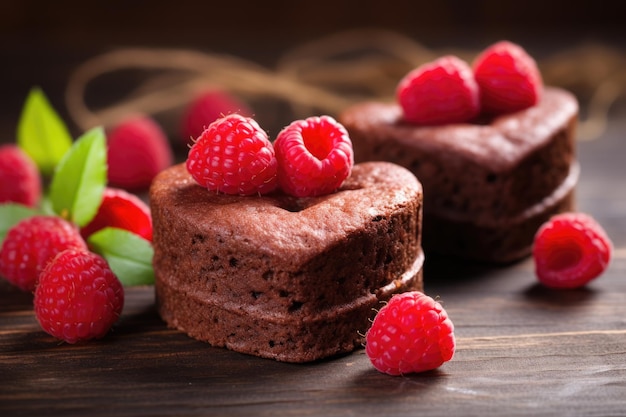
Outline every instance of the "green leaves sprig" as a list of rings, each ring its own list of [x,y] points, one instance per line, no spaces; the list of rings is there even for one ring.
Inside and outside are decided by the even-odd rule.
[[[23,108],[17,130],[17,143],[35,162],[43,176],[50,176],[61,159],[72,145],[72,138],[65,124],[58,114],[51,105],[43,92],[40,88],[36,87],[31,89]]]
[[[86,132],[73,142],[66,126],[51,105],[41,89],[33,87],[26,100],[18,126],[18,144],[35,162],[42,176],[51,176],[50,187],[39,208],[31,208],[15,203],[0,204],[0,245],[9,229],[23,219],[39,214],[47,214],[58,215],[82,228],[94,218],[103,199],[103,193],[107,184],[106,137],[103,127],[96,127]],[[108,227],[95,233],[88,238],[89,249],[104,257],[123,285],[148,285],[154,283],[154,273],[152,267],[153,249],[151,243],[140,236],[123,229]]]
[[[80,137],[60,161],[54,173],[50,187],[49,199],[52,205],[54,212],[81,227],[85,226],[95,215],[102,201],[107,179],[106,150],[106,141],[103,129],[99,127],[87,132]]]

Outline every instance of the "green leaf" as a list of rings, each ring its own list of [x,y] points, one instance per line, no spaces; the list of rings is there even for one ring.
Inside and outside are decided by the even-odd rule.
[[[1,245],[9,229],[15,225],[20,221],[26,218],[39,214],[38,210],[20,204],[12,203],[7,203],[3,204],[0,204],[0,245]]]
[[[92,250],[105,258],[113,271],[124,286],[145,285],[152,285],[154,282],[154,271],[152,266],[153,250],[151,243],[147,240],[134,233],[122,229],[111,227],[107,227],[92,234],[88,239],[89,246]]]
[[[86,132],[76,141],[60,162],[51,181],[49,197],[54,211],[62,217],[73,222],[81,227],[86,225],[95,215],[101,203],[107,179],[106,150],[106,141],[104,131],[100,126]]]
[[[72,145],[72,138],[64,122],[51,105],[41,89],[36,87],[31,89],[23,107],[18,124],[17,135],[17,143],[35,162],[43,176],[50,176],[64,155]]]

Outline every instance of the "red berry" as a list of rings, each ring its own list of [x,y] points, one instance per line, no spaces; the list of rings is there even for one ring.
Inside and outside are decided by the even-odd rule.
[[[337,189],[350,174],[354,163],[352,143],[346,130],[343,126],[330,116],[320,116],[294,121],[280,132],[274,144],[278,165],[278,178],[280,186],[285,193],[298,197],[318,196],[330,193]]]
[[[543,90],[542,78],[534,59],[520,46],[507,41],[501,41],[484,50],[474,61],[473,68],[475,77],[480,89],[481,103],[483,111],[487,113],[498,114],[512,112],[524,109],[534,105],[539,101]]]
[[[108,149],[107,159],[108,165],[108,180],[112,186],[130,190],[144,190],[148,188],[155,175],[173,163],[173,154],[167,137],[159,125],[150,117],[143,115],[139,115],[126,119],[115,126],[109,134],[107,143]]]
[[[38,204],[42,194],[42,189],[41,180],[37,166],[29,156],[17,146],[12,144],[0,145],[0,203],[11,202],[22,204],[30,207],[34,207]]]
[[[85,250],[67,250],[58,254],[47,266],[41,274],[40,281],[35,291],[34,306],[36,316],[43,330],[49,334],[68,343],[74,343],[103,337],[117,320],[122,312],[124,301],[124,291],[122,285],[103,258],[98,255]]]
[[[537,278],[544,285],[554,288],[577,288],[583,286],[603,273],[608,266],[611,256],[613,246],[611,240],[598,222],[587,214],[570,212],[556,215],[540,227],[535,236],[533,248],[533,256]]]
[[[215,121],[204,131],[190,149],[186,163],[187,169],[193,178],[201,185],[212,191],[217,191],[229,194],[242,195],[265,194],[275,190],[277,183],[277,164],[274,150],[266,132],[262,130],[255,120],[236,114],[231,114]]]
[[[427,295],[416,291],[395,294],[377,314],[371,327],[366,336],[366,353],[377,370],[392,375],[397,375],[422,372],[435,369],[453,357],[455,348],[454,327],[446,312],[440,304]]]
[[[422,65],[408,73],[398,84],[396,94],[398,102],[403,109],[404,119],[410,123],[428,125],[436,125],[452,123],[461,123],[469,121],[478,115],[480,111],[479,89],[471,69],[467,63],[455,56],[449,55]]]
[[[184,111],[182,118],[181,129],[181,139],[186,146],[191,146],[193,143],[212,122],[228,114],[237,113],[247,117],[252,117],[252,111],[247,104],[228,92],[217,89],[210,89],[199,94],[187,107]]]
[[[31,291],[35,288],[41,272],[49,261],[58,253],[69,248],[83,249],[87,248],[85,243],[76,227],[62,218],[54,216],[34,216],[21,221],[9,229],[0,249],[0,274],[10,282],[25,291]]]
[[[97,213],[90,223],[85,226],[81,229],[81,234],[85,238],[99,230],[108,227],[115,227],[130,231],[140,236],[149,241],[152,241],[152,223],[150,210],[147,204],[137,196],[122,189],[107,187],[104,192],[102,202]]]

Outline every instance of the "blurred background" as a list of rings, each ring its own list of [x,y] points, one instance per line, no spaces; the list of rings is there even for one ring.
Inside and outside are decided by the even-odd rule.
[[[392,99],[397,82],[408,70],[445,53],[454,53],[470,62],[482,49],[504,38],[522,45],[536,60],[546,83],[571,90],[581,102],[578,152],[583,172],[579,186],[579,210],[591,212],[604,223],[619,247],[626,244],[626,192],[623,165],[626,149],[623,133],[626,129],[626,1],[527,0],[519,3],[499,0],[454,1],[374,0],[261,1],[119,0],[95,1],[62,0],[58,1],[12,0],[0,2],[0,142],[13,142],[24,101],[31,87],[40,86],[75,138],[94,125],[110,126],[127,114],[140,111],[152,114],[162,125],[181,159],[187,152],[180,139],[181,112],[197,92],[209,88],[222,88],[249,104],[258,122],[272,137],[295,118],[324,113],[334,115],[353,102],[370,98]]]
[[[612,74],[626,50],[626,2],[605,1],[573,2],[563,0],[510,2],[496,0],[466,1],[350,0],[217,2],[144,0],[78,1],[68,0],[53,2],[8,0],[0,4],[0,137],[2,142],[13,141],[22,104],[31,87],[40,86],[76,135],[94,123],[111,123],[112,118],[90,119],[98,109],[111,109],[141,91],[153,91],[175,84],[184,77],[171,71],[180,61],[170,53],[174,50],[190,50],[200,53],[188,62],[181,59],[180,66],[187,70],[197,62],[199,70],[191,77],[209,83],[220,83],[252,102],[255,113],[268,130],[279,129],[294,117],[292,97],[296,97],[300,112],[332,113],[349,102],[345,97],[389,96],[400,76],[412,66],[446,52],[454,52],[470,60],[477,51],[501,39],[517,42],[536,58],[548,82],[566,84],[586,102],[601,81]],[[89,61],[128,47],[140,52],[166,48],[168,53],[152,55],[130,54],[150,67],[149,71],[124,61],[124,56],[108,57],[93,66],[78,82],[76,72]],[[176,134],[176,119],[180,117],[180,105],[192,93],[168,93],[171,105],[154,111],[172,136]],[[221,61],[204,61],[205,56],[228,58],[225,66],[238,73],[237,80],[209,73],[208,67],[219,67]],[[361,59],[357,51],[375,44],[380,59]],[[261,74],[252,86],[238,71],[242,68]],[[68,94],[88,111],[82,115],[68,107]],[[310,91],[279,84],[286,78],[294,79],[296,87],[316,87]],[[168,66],[166,75],[152,76],[162,66]],[[386,78],[386,83],[372,87],[372,80]],[[342,55],[342,65],[334,66],[336,55]],[[365,87],[356,96],[354,87]],[[341,91],[349,83],[352,91]],[[309,99],[314,106],[304,108]],[[593,62],[604,58],[607,63]]]

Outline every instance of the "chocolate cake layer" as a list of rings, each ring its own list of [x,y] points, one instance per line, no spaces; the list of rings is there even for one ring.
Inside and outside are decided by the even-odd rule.
[[[518,215],[507,219],[494,220],[481,223],[476,222],[470,217],[461,213],[432,213],[426,218],[423,227],[424,241],[428,243],[429,250],[433,253],[448,254],[460,257],[493,263],[509,263],[520,259],[530,254],[534,237],[538,228],[552,216],[561,212],[573,210],[575,206],[575,188],[579,175],[579,165],[575,163],[565,181],[550,195]]]
[[[466,253],[453,241],[460,239],[467,241],[501,241],[483,233],[492,234],[496,229],[482,227],[487,224],[498,224],[504,229],[518,223],[530,207],[540,207],[571,175],[570,169],[575,160],[575,135],[578,113],[578,102],[573,95],[562,89],[547,87],[539,104],[530,108],[479,122],[438,126],[416,126],[402,121],[402,109],[395,103],[370,102],[359,104],[345,110],[338,119],[349,131],[353,144],[356,161],[389,161],[408,168],[417,176],[424,188],[424,248],[427,254],[434,250],[459,254],[472,259],[495,261],[502,260],[507,262],[516,257],[513,253],[503,253],[498,246],[483,245],[480,253],[475,247]],[[450,245],[431,244],[433,234],[439,234],[438,239],[450,240]],[[558,207],[567,211],[570,199],[565,199]],[[465,226],[475,225],[473,234],[466,228],[457,228],[459,223]],[[433,233],[426,234],[426,229],[433,229]],[[524,238],[526,247],[532,243]]]
[[[283,361],[304,362],[350,351],[360,345],[374,309],[396,292],[422,288],[423,255],[421,246],[422,187],[408,170],[391,163],[364,163],[355,166],[351,175],[336,193],[320,197],[299,199],[279,193],[252,197],[231,196],[210,192],[196,184],[181,164],[162,172],[154,181],[150,193],[154,233],[153,237],[157,303],[161,315],[168,324],[213,345]]]

